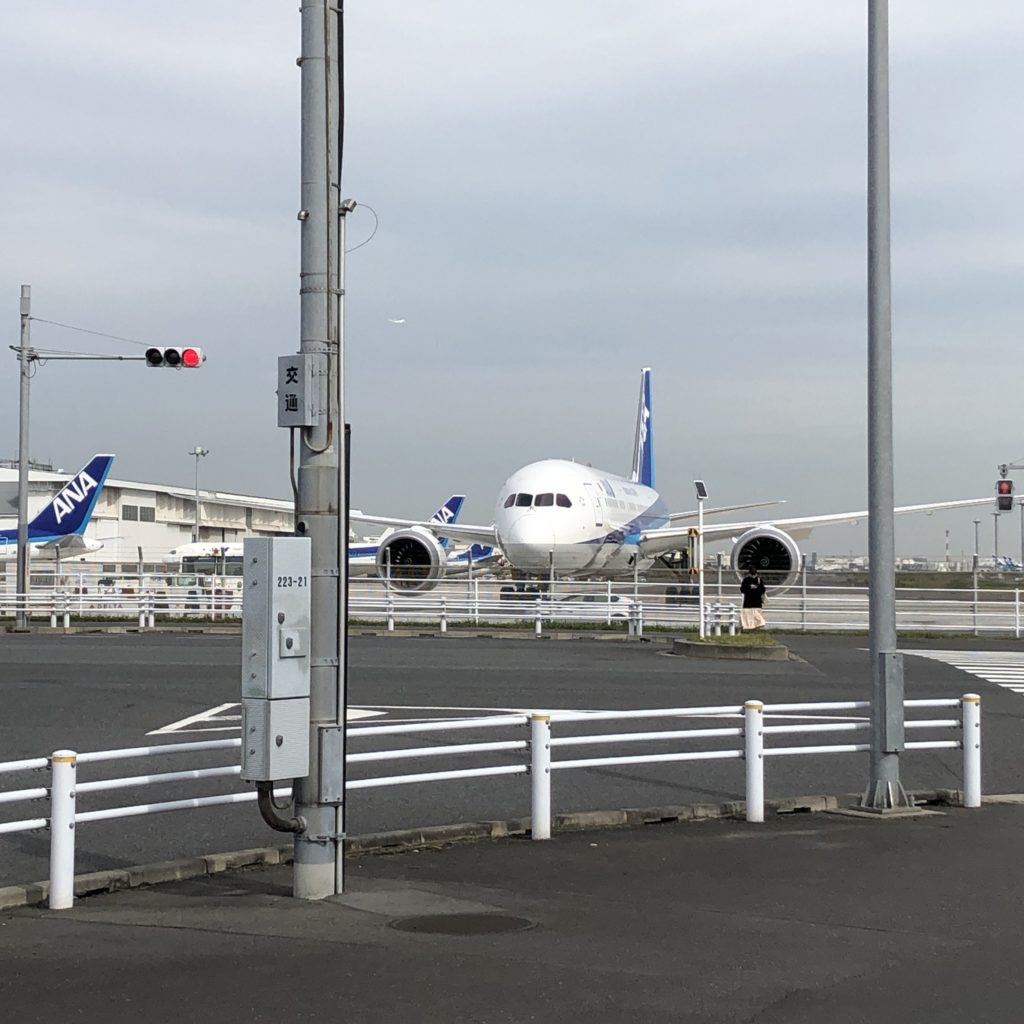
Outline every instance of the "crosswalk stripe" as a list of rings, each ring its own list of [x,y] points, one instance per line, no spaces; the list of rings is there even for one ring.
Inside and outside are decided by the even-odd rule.
[[[917,656],[944,663],[1015,693],[1024,694],[1024,652],[1006,651],[1002,652],[951,651],[907,650],[902,653]]]

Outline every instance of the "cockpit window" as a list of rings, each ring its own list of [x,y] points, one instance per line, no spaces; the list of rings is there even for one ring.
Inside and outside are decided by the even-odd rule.
[[[520,493],[516,495],[515,504],[518,507],[531,507],[533,500],[533,495],[524,493]]]
[[[536,495],[534,503],[535,507],[546,507],[554,505],[554,493],[544,493]]]
[[[512,507],[515,503],[516,495],[513,493],[506,498],[503,508],[508,508]]]
[[[558,506],[568,508],[572,507],[572,501],[564,494],[560,493],[556,495],[556,501]]]

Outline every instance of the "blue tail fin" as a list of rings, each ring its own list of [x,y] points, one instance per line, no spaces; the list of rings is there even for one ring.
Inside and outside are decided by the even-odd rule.
[[[456,522],[458,518],[465,500],[466,495],[453,495],[430,517],[430,522],[446,524]],[[442,548],[447,548],[449,542],[448,538],[439,538],[439,542]]]
[[[653,445],[654,437],[651,398],[651,368],[644,368],[641,372],[641,387],[637,418],[632,475],[631,479],[647,487],[655,488]]]
[[[113,455],[96,455],[82,470],[77,473],[39,513],[28,523],[28,539],[34,543],[54,540],[64,536],[83,533],[89,521],[99,494],[102,489],[114,459]],[[9,533],[16,539],[17,529],[3,532],[5,536]]]

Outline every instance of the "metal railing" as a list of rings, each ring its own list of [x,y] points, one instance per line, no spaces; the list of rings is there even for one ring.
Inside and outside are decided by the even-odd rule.
[[[822,712],[868,712],[871,705],[863,701],[764,704],[752,699],[742,704],[704,707],[583,712],[531,712],[465,719],[349,727],[348,740],[529,727],[529,737],[348,753],[348,765],[482,755],[513,755],[512,762],[346,780],[346,791],[464,779],[530,774],[531,783],[531,830],[533,839],[550,839],[552,822],[551,773],[600,767],[710,760],[744,760],[747,822],[763,822],[765,762],[768,758],[868,752],[868,741],[787,746],[770,744],[771,737],[868,733],[869,720],[766,724],[765,717]],[[79,782],[79,765],[239,748],[241,740],[231,738],[81,753],[61,749],[48,756],[0,763],[0,777],[49,770],[49,785],[0,792],[0,804],[48,802],[48,814],[0,823],[0,834],[50,830],[49,905],[52,910],[69,908],[73,903],[76,827],[84,823],[255,801],[257,792],[250,790],[85,810],[78,809],[79,795],[239,775],[240,767],[233,764]],[[930,730],[954,730],[957,737],[907,741],[904,749],[963,749],[963,802],[968,808],[981,805],[980,696],[967,693],[958,699],[905,700],[906,711],[960,707],[959,717],[907,719],[906,730],[913,735]],[[643,720],[669,721],[668,729],[562,734],[562,727],[607,722],[615,725]],[[554,757],[552,753],[578,748],[647,744],[654,747],[668,743],[672,749],[641,753],[614,753],[583,757]],[[678,726],[693,719],[740,720],[736,723],[695,728]],[[695,741],[715,741],[708,749],[678,749]]]
[[[558,581],[547,591],[544,584],[514,584],[494,578],[446,579],[427,592],[407,592],[388,588],[383,581],[371,576],[351,581],[350,616],[357,621],[384,624],[388,630],[411,625],[426,625],[445,633],[452,625],[516,624],[542,636],[550,628],[600,624],[640,636],[649,627],[697,630],[698,608],[695,596],[684,587],[671,583],[587,581]],[[241,614],[241,596],[236,576],[184,586],[158,585],[149,577],[112,583],[81,577],[75,586],[33,590],[27,597],[0,590],[0,618],[14,617],[20,609],[55,628],[98,619],[129,622],[141,629],[152,628],[169,620],[237,620]],[[1022,635],[1024,615],[1020,589],[897,589],[897,628],[902,631]],[[770,629],[787,632],[849,632],[869,629],[869,596],[866,588],[802,584],[769,596],[764,611]],[[729,588],[706,587],[705,622],[712,635],[736,628],[740,599]]]

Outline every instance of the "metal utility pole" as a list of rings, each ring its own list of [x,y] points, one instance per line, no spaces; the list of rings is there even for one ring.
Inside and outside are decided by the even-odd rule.
[[[198,542],[200,538],[201,509],[199,491],[199,459],[209,454],[209,450],[197,445],[188,454],[195,457],[195,480],[194,484],[195,502],[195,523],[193,535],[193,541]]]
[[[293,887],[295,897],[319,900],[343,890],[345,673],[346,565],[347,541],[341,536],[345,523],[345,439],[341,283],[342,232],[340,219],[341,107],[341,12],[328,0],[305,0],[301,8],[301,183],[300,352],[314,361],[323,410],[316,425],[300,429],[296,535],[311,537],[310,738],[309,773],[295,783],[295,813],[307,826],[295,835]]]
[[[998,525],[999,519],[999,512],[997,511],[992,513],[993,517],[993,528],[994,532],[993,539],[993,560],[998,559],[999,555]]]
[[[19,415],[19,453],[17,555],[16,589],[20,602],[17,606],[15,628],[20,631],[29,629],[28,604],[30,551],[28,541],[28,523],[29,445],[30,371],[31,363],[30,334],[31,312],[31,286],[22,284],[20,300],[20,347],[18,352],[20,372]]]
[[[888,40],[888,0],[868,0],[868,402],[870,655],[872,671],[872,740],[870,780],[861,802],[862,808],[881,812],[910,806],[899,776],[899,752],[904,748],[903,670],[896,639],[892,401]]]

